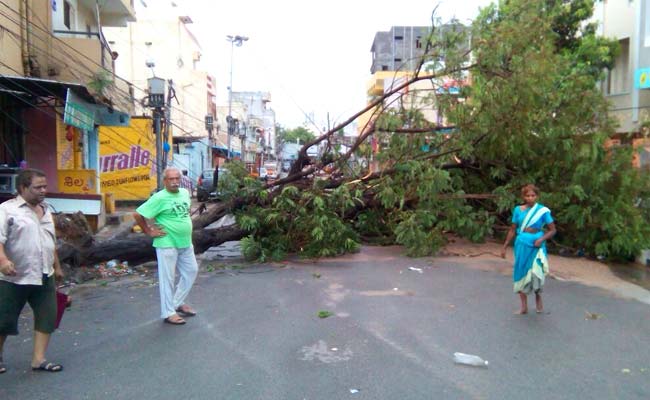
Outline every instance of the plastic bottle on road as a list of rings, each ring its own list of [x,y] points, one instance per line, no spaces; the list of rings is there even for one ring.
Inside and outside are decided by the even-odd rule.
[[[456,351],[454,354],[454,363],[460,364],[481,367],[488,367],[488,361],[484,360],[480,357],[475,355],[461,353]]]

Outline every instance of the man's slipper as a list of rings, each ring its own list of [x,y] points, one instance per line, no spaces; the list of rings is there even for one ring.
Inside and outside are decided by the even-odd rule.
[[[32,370],[35,371],[58,372],[59,372],[63,370],[63,366],[59,364],[55,364],[47,361],[43,361],[40,365],[36,367],[32,367]]]
[[[165,318],[163,322],[168,324],[177,325],[183,325],[187,322],[185,320],[181,318],[173,320],[168,317],[169,318]]]
[[[176,312],[183,316],[188,317],[196,316],[197,314],[196,312],[190,309],[183,309],[182,306],[178,308],[177,307]]]

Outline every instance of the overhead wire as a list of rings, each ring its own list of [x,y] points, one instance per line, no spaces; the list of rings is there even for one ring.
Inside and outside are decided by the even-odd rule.
[[[30,24],[43,32],[47,35],[47,39],[52,38],[58,42],[69,48],[89,61],[120,79],[144,93],[145,90],[120,77],[110,70],[93,60],[53,34],[37,24]],[[63,60],[36,46],[32,42],[31,47],[35,48],[47,57],[49,57],[61,63],[72,70],[83,75],[83,72],[77,67],[73,68]],[[205,121],[179,108],[173,107],[174,110],[195,120],[201,122]],[[128,93],[116,86],[115,88],[118,92],[122,92],[130,107],[131,102],[134,98]],[[2,4],[10,10],[17,14],[19,18],[23,19],[19,12],[8,5],[4,1],[0,0],[0,4]],[[0,15],[2,15],[15,24],[19,26],[19,23],[8,15],[0,11]],[[16,32],[4,27],[16,42],[18,38]],[[92,78],[93,71],[81,62],[81,64],[92,75],[86,75],[87,77]],[[175,126],[180,129],[187,135],[187,131],[170,121],[170,124]],[[45,41],[43,37],[35,32],[31,32],[39,39]],[[72,59],[72,55],[61,48],[63,53]],[[34,16],[41,24],[46,25],[38,16]],[[201,138],[190,134],[189,136],[194,139]],[[13,70],[19,74],[22,72]],[[28,22],[26,16],[24,21]],[[18,46],[21,43],[17,42]],[[208,144],[206,147],[210,147]]]
[[[54,115],[41,108],[33,108],[53,119],[60,117],[63,119],[63,115],[53,106]],[[24,99],[19,95],[11,91],[7,91],[5,86],[0,85],[0,88],[6,89],[4,91],[22,101],[26,104],[32,106],[32,103]],[[126,148],[127,148],[138,143],[128,141],[124,142],[113,137],[112,139],[119,144]],[[37,83],[34,83],[46,92],[50,94],[50,97],[59,98],[55,93]],[[152,139],[148,137],[147,132],[131,127],[137,132],[141,133],[145,139],[149,140],[152,145],[153,143]],[[25,92],[37,97],[41,97],[22,85],[16,83],[16,85],[22,88]],[[119,133],[109,126],[102,126],[116,135],[116,137],[120,137]],[[23,124],[3,111],[3,113],[9,117],[20,126]],[[105,145],[109,148],[118,152],[122,151],[111,145]],[[0,60],[0,64],[16,72],[15,70]],[[40,139],[43,144],[47,144],[37,135],[33,136]],[[101,177],[96,172],[95,177],[101,180]],[[188,166],[179,162],[180,165],[188,168]],[[102,169],[102,165],[98,165],[98,170]],[[138,197],[140,196],[130,192],[128,193]],[[71,117],[79,119],[76,115]],[[1,73],[0,76],[4,76]]]
[[[139,132],[143,134],[143,135],[149,142],[155,146],[155,145],[154,141],[150,138],[148,136],[145,132],[134,127],[131,127],[134,129]],[[18,74],[21,74],[21,72],[16,70],[8,65],[0,61],[4,66],[8,68],[14,72]],[[17,35],[13,31],[6,29],[10,34],[11,35]],[[110,129],[113,133],[117,133],[111,128],[106,127],[108,126],[104,126],[105,129]],[[58,96],[50,91],[49,90],[50,94],[54,97],[58,97]],[[40,85],[36,85],[46,90],[45,88]],[[33,46],[39,49],[40,51],[44,51],[43,50],[35,46]],[[189,170],[189,166],[185,165],[184,166]],[[17,38],[13,37],[14,41]],[[128,145],[125,146],[128,147]]]

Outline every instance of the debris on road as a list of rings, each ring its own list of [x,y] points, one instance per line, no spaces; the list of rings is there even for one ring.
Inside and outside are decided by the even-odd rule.
[[[322,310],[318,312],[318,317],[322,319],[327,318],[334,315],[332,312],[324,310]]]
[[[317,279],[321,278],[321,274],[319,273],[313,273],[312,276]]]
[[[457,352],[455,352],[453,357],[456,364],[459,364],[480,367],[486,367],[487,369],[488,364],[488,360],[483,360],[481,357],[474,355]]]
[[[417,272],[421,274],[423,273],[423,269],[422,268],[412,267],[408,267],[409,270]]]
[[[352,394],[356,394],[360,392],[360,390],[358,389],[350,389],[350,393]]]
[[[590,311],[585,311],[585,320],[596,320],[602,318],[603,316],[602,314],[594,313],[588,312]]]

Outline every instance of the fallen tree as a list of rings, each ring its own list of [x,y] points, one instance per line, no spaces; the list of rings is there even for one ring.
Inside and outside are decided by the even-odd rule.
[[[510,212],[518,200],[520,187],[534,181],[543,191],[542,201],[552,209],[559,231],[556,244],[564,247],[610,257],[629,257],[650,245],[649,209],[643,200],[650,194],[649,178],[632,167],[631,145],[607,150],[605,143],[615,132],[605,99],[596,87],[605,69],[612,67],[618,44],[596,36],[593,25],[583,23],[592,15],[593,0],[512,0],[485,8],[469,28],[453,22],[443,25],[435,18],[418,67],[404,79],[394,79],[395,84],[358,113],[303,146],[287,176],[267,185],[250,178],[236,161],[229,165],[230,174],[220,181],[225,201],[210,205],[194,219],[194,241],[197,252],[229,240],[240,239],[245,256],[261,260],[280,259],[293,252],[309,257],[329,256],[356,250],[362,241],[403,244],[410,255],[432,255],[443,244],[448,231],[478,242],[508,226]],[[60,257],[76,265],[112,258],[138,262],[154,258],[148,237],[131,234],[103,242],[88,238],[61,246]],[[339,132],[363,115],[370,115],[354,142],[343,145]],[[237,227],[210,229],[205,228],[229,212],[237,217]],[[309,157],[306,150],[318,145],[319,157]],[[431,123],[430,110],[436,110],[438,123]]]

